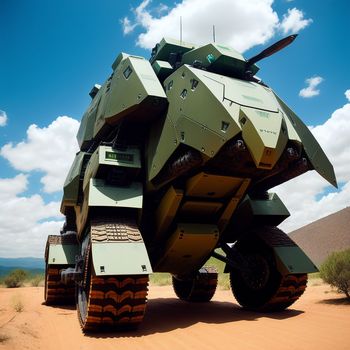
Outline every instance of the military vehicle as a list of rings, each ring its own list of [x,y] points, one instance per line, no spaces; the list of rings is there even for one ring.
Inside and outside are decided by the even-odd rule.
[[[113,73],[102,86],[95,85],[90,93],[92,100],[82,119],[77,138],[80,147],[65,181],[61,209],[66,219],[61,234],[49,236],[46,248],[46,273],[45,300],[47,304],[75,301],[82,330],[86,332],[108,328],[123,329],[135,328],[142,322],[146,306],[149,276],[153,272],[171,273],[175,295],[187,302],[209,302],[215,293],[218,275],[214,268],[204,266],[211,256],[225,262],[225,272],[229,273],[232,291],[238,303],[247,309],[266,312],[286,309],[301,296],[307,284],[307,273],[317,271],[316,267],[297,245],[277,227],[290,214],[277,195],[267,190],[313,169],[333,185],[337,185],[332,165],[307,127],[291,109],[256,74],[259,68],[255,63],[287,46],[297,35],[292,35],[280,41],[248,60],[232,48],[214,43],[201,46],[164,38],[154,48],[149,61],[142,57],[121,53],[112,65]]]

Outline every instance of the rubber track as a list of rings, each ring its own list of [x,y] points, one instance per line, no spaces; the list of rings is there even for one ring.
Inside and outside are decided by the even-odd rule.
[[[149,279],[147,275],[109,276],[94,276],[88,269],[90,256],[86,253],[85,260],[86,269],[84,273],[84,281],[88,281],[88,274],[91,273],[86,319],[82,318],[78,309],[78,317],[83,331],[86,332],[109,329],[135,329],[143,320],[147,301],[148,285]],[[142,237],[135,220],[127,217],[121,218],[96,218],[91,221],[91,242],[143,242]]]
[[[75,304],[75,284],[65,285],[61,281],[60,271],[70,266],[65,265],[48,265],[46,272],[45,289],[45,302],[47,305],[62,304]]]
[[[92,220],[91,225],[91,238],[92,242],[127,242],[125,241],[134,242],[142,242],[142,237],[139,231],[135,220],[128,218],[121,218],[116,221],[116,219],[108,218],[101,218]]]
[[[176,294],[180,299],[193,302],[207,302],[211,300],[215,293],[217,287],[218,279],[218,274],[215,268],[205,267],[204,270],[206,271],[200,271],[196,277],[196,278],[191,281],[181,281],[173,277],[172,281],[174,290]],[[189,290],[188,288],[188,283],[192,284]]]
[[[275,295],[264,305],[258,311],[279,311],[283,310],[293,304],[304,292],[306,288],[307,282],[307,274],[291,274],[283,277],[280,286],[277,291]]]
[[[142,322],[144,315],[146,306],[148,289],[148,276],[142,275],[134,276],[114,276],[92,277],[90,284],[90,289],[86,320],[82,320],[81,316],[78,314],[83,331],[92,331],[111,328],[116,329],[134,329]]]
[[[253,232],[269,246],[274,247],[293,247],[297,246],[295,242],[286,234],[282,231],[276,227],[267,226],[263,231],[260,229],[256,231],[251,231]]]

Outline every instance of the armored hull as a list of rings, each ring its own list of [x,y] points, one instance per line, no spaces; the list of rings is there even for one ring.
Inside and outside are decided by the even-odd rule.
[[[258,70],[256,61],[275,52],[293,40],[295,36],[278,43],[248,61],[232,48],[216,44],[200,46],[164,39],[154,48],[150,60],[121,53],[112,65],[113,73],[102,86],[96,85],[91,91],[92,102],[83,117],[77,137],[80,147],[65,182],[61,210],[67,219],[60,239],[48,239],[46,252],[47,282],[55,281],[58,286],[53,293],[46,287],[46,303],[69,300],[74,286],[79,319],[84,332],[104,328],[134,328],[142,322],[146,304],[149,273],[167,272],[172,274],[175,294],[182,300],[208,302],[214,294],[217,282],[217,271],[204,265],[212,255],[226,263],[225,272],[230,273],[232,292],[243,307],[259,311],[283,310],[300,297],[306,287],[307,273],[316,271],[314,264],[288,236],[276,227],[290,214],[276,193],[267,192],[273,187],[313,169],[336,187],[336,181],[332,166],[310,131],[292,110],[264,83],[254,76]],[[57,298],[59,288],[63,294]],[[72,236],[77,240],[65,239]]]

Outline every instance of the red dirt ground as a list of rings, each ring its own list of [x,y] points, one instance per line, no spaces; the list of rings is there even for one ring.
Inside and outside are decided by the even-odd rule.
[[[121,349],[125,350],[134,349],[150,350],[175,349],[196,349],[207,350],[232,349],[243,350],[247,349],[272,350],[330,349],[335,350],[350,349],[350,303],[319,281],[312,280],[304,295],[287,311],[271,314],[258,314],[242,310],[236,303],[230,291],[219,290],[211,303],[205,304],[200,303],[192,304],[180,301],[176,299],[171,287],[161,287],[151,286],[147,310],[144,322],[138,331],[125,333],[101,333],[90,335],[83,335],[80,329],[74,307],[51,307],[43,305],[43,287],[28,287],[17,289],[0,288],[0,350],[25,349],[65,350],[88,349]],[[24,307],[23,312],[14,312],[14,305],[20,301]]]

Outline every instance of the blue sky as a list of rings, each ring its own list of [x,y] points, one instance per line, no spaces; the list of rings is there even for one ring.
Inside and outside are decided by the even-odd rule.
[[[238,48],[248,58],[285,36],[297,31],[300,35],[290,47],[259,63],[260,71],[258,75],[286,101],[309,126],[314,126],[316,135],[326,143],[325,149],[335,166],[342,187],[336,193],[320,180],[302,180],[299,186],[318,183],[311,194],[311,204],[319,206],[307,217],[296,203],[302,199],[290,195],[290,187],[281,188],[281,194],[297,218],[298,225],[290,223],[285,227],[290,230],[321,216],[346,206],[350,197],[346,197],[349,170],[343,164],[350,152],[344,152],[346,133],[350,120],[346,120],[350,97],[344,96],[350,87],[348,67],[350,61],[349,26],[350,4],[347,0],[323,1],[217,0],[156,1],[66,0],[1,0],[0,5],[0,21],[2,28],[0,36],[0,190],[5,201],[0,202],[0,256],[40,256],[47,235],[56,232],[62,223],[59,211],[61,185],[76,149],[74,135],[81,117],[90,102],[88,93],[93,84],[103,82],[111,72],[111,65],[119,51],[150,57],[150,47],[165,34],[178,37],[178,18],[183,16],[183,39],[201,44],[211,41],[212,24],[216,26],[216,41]],[[341,120],[343,139],[334,134],[329,140],[327,129],[338,133],[337,120]],[[20,225],[17,230],[12,230],[11,223]],[[16,247],[11,246],[10,241],[16,240]]]

